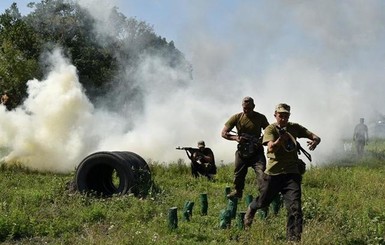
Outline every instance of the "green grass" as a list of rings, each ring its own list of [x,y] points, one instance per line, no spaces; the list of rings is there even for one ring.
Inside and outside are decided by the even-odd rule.
[[[0,241],[4,244],[287,244],[285,240],[286,210],[282,209],[276,216],[270,214],[266,220],[256,218],[251,230],[245,231],[238,228],[236,219],[232,220],[230,229],[219,228],[221,210],[226,208],[225,188],[232,185],[233,171],[233,164],[219,166],[216,182],[210,182],[203,178],[195,179],[191,177],[190,168],[182,161],[165,166],[154,162],[149,163],[155,184],[146,199],[139,199],[131,195],[117,196],[109,198],[99,198],[68,191],[67,184],[74,179],[74,173],[63,175],[31,171],[19,166],[7,167],[1,164],[0,175],[1,198],[0,203]],[[322,167],[313,167],[305,173],[303,181],[303,194],[304,230],[302,244],[385,244],[385,165],[383,161],[384,154],[378,145],[368,147],[369,152],[361,159],[350,159],[341,159]],[[170,230],[168,226],[168,210],[172,207],[178,207],[178,229]],[[246,183],[245,196],[249,194],[256,195],[255,176],[250,168]],[[183,220],[182,216],[183,207],[186,201],[194,201],[193,214],[190,221]],[[200,193],[207,193],[209,206],[207,216],[200,215]],[[245,198],[238,202],[237,212],[246,210]]]

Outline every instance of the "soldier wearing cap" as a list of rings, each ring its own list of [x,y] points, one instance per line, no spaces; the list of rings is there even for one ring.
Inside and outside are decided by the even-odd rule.
[[[247,210],[244,221],[245,227],[250,227],[257,210],[268,206],[274,198],[279,192],[283,195],[284,203],[287,210],[287,232],[286,237],[288,241],[301,241],[303,217],[301,203],[301,186],[302,176],[300,172],[300,161],[296,145],[296,138],[307,138],[311,141],[306,142],[310,150],[314,150],[321,140],[318,136],[299,124],[295,123],[289,122],[290,112],[290,106],[284,103],[276,105],[274,116],[277,121],[265,128],[263,139],[263,144],[267,146],[267,153],[268,161],[265,172],[266,175],[263,183],[262,192],[259,196],[252,201]]]
[[[191,167],[192,175],[195,177],[199,177],[200,175],[205,176],[210,180],[213,180],[217,170],[215,163],[215,160],[213,152],[211,149],[205,146],[205,142],[202,140],[197,143],[198,149],[197,151],[193,152],[190,159],[191,159]]]
[[[243,112],[232,115],[225,124],[220,135],[225,139],[238,142],[238,147],[235,154],[234,185],[234,191],[227,195],[230,199],[234,197],[238,198],[242,197],[245,184],[245,180],[249,166],[256,172],[258,186],[260,187],[263,180],[263,171],[265,170],[266,160],[263,147],[261,144],[257,145],[253,142],[250,142],[250,138],[259,139],[263,129],[265,129],[269,124],[266,116],[258,112],[254,111],[255,106],[253,98],[247,96],[242,101]],[[231,133],[231,130],[235,127],[237,131],[237,135]]]

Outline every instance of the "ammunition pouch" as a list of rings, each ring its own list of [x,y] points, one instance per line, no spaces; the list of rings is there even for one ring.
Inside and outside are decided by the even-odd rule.
[[[298,161],[298,169],[300,174],[303,175],[306,171],[306,166],[305,162],[300,159]]]
[[[239,143],[237,147],[239,153],[242,158],[249,158],[256,155],[257,151],[257,149],[254,143],[252,142],[241,142],[243,143]]]

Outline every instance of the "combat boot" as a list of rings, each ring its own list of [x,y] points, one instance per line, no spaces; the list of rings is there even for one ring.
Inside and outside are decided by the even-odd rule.
[[[243,192],[242,190],[235,190],[233,191],[227,195],[227,198],[235,198],[235,197],[239,199],[242,198]]]
[[[253,209],[249,206],[246,212],[244,219],[244,227],[247,229],[251,227],[252,223],[256,213],[257,209]]]

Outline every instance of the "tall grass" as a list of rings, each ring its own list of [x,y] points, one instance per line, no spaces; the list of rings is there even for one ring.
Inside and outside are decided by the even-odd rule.
[[[285,244],[286,210],[282,209],[276,216],[270,212],[267,219],[256,218],[252,228],[247,231],[239,229],[235,218],[228,229],[219,228],[221,210],[226,209],[228,202],[225,197],[225,188],[232,185],[233,171],[233,164],[218,166],[218,172],[215,182],[202,178],[195,179],[191,176],[189,166],[181,161],[166,166],[153,162],[149,163],[155,184],[147,198],[139,199],[130,195],[99,198],[68,191],[68,183],[74,179],[74,173],[63,175],[31,171],[19,166],[9,167],[2,165],[0,173],[1,200],[0,205],[0,241],[4,244]],[[344,165],[343,160],[323,167],[311,167],[305,174],[303,180],[303,194],[304,230],[302,244],[385,244],[385,169],[382,152],[377,146],[376,151],[372,150],[362,159],[349,159],[349,164]],[[168,210],[172,207],[178,207],[178,229],[170,230],[168,226]],[[246,181],[245,194],[257,195],[254,173],[250,169]],[[200,193],[207,193],[209,202],[208,215],[201,216],[199,197]],[[191,221],[183,220],[183,208],[186,201],[195,201]],[[238,202],[238,212],[247,210],[245,198]]]

